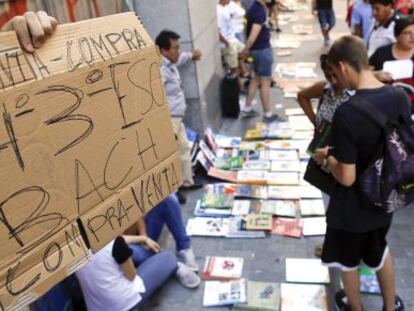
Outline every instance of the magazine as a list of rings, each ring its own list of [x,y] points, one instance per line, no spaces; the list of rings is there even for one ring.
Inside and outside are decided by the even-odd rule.
[[[246,223],[243,217],[244,216],[236,216],[229,219],[229,230],[226,236],[228,238],[265,238],[265,233],[266,232],[257,230],[255,231],[247,231],[246,228]]]
[[[246,230],[256,230],[271,231],[273,226],[272,221],[272,217],[271,215],[257,214],[250,214],[245,217],[246,221]]]
[[[298,208],[297,205],[297,200],[268,200],[262,202],[261,213],[274,215],[286,217],[292,217],[292,218],[296,217]]]
[[[301,199],[300,202],[300,212],[302,217],[311,216],[325,216],[325,209],[324,204],[322,199]]]
[[[218,218],[198,217],[193,218],[189,218],[186,229],[188,236],[201,236],[220,237],[224,237],[227,235],[229,228],[229,222],[228,218]]]
[[[202,207],[201,200],[198,200],[193,215],[196,217],[228,217],[230,216],[232,211],[231,208],[212,208]]]
[[[202,274],[203,278],[207,280],[228,280],[237,279],[241,278],[244,260],[243,258],[229,257],[207,256],[206,260]]]
[[[295,284],[281,283],[281,310],[286,311],[329,311],[326,289],[324,285],[302,284]]]
[[[274,218],[273,219],[273,227],[271,233],[290,237],[300,238],[302,237],[303,225],[302,221],[298,219],[276,217]]]
[[[286,258],[286,281],[296,283],[314,283],[327,284],[330,282],[329,271],[327,267],[322,265],[321,259],[299,258]]]
[[[204,307],[219,306],[238,304],[246,302],[246,282],[244,278],[239,280],[227,281],[206,281],[204,289],[203,304]]]
[[[233,307],[236,309],[246,310],[267,311],[279,311],[281,295],[280,294],[280,284],[276,283],[268,282],[258,282],[249,280],[247,283],[247,303],[243,304],[238,304]]]
[[[266,199],[267,197],[267,189],[269,189],[265,186],[253,185],[245,185],[239,184],[238,186],[237,184],[235,196],[241,198],[247,198]]]

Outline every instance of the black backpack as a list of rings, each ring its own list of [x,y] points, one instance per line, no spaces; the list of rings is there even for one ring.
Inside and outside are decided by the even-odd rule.
[[[227,74],[222,81],[221,85],[220,96],[223,117],[234,118],[238,118],[240,112],[239,99],[240,88],[239,81],[238,77],[235,77],[230,74]]]
[[[395,120],[391,120],[382,112],[369,102],[359,97],[352,97],[348,103],[378,125],[382,131],[383,139],[380,145],[379,155],[375,156],[357,179],[360,189],[371,203],[389,213],[393,212],[397,209],[405,206],[414,201],[414,123],[411,118],[409,105],[405,105],[403,102],[393,103],[399,106],[400,116]],[[399,93],[403,90],[397,90]]]

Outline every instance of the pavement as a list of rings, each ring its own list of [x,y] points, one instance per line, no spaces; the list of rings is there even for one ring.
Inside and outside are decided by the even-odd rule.
[[[206,256],[222,256],[243,257],[245,261],[243,276],[251,280],[262,281],[285,282],[285,258],[289,257],[304,258],[313,258],[313,250],[315,246],[323,241],[323,237],[311,237],[296,239],[272,235],[262,239],[229,239],[194,237],[192,241],[198,263],[203,268]],[[414,208],[407,208],[396,213],[388,237],[390,249],[394,257],[396,276],[397,292],[402,298],[408,311],[414,311]],[[141,309],[145,311],[165,311],[230,310],[232,307],[217,307],[203,308],[202,303],[204,284],[194,290],[185,289],[173,278],[154,295],[154,297]],[[324,51],[322,36],[304,42],[300,48],[293,51],[292,56],[275,59],[280,62],[299,61],[307,61],[318,62],[319,56]],[[245,130],[253,127],[261,118],[244,120],[240,118],[236,120],[225,119],[219,132],[222,134],[242,136]],[[337,24],[333,32],[334,37],[349,32],[345,21],[346,0],[335,0],[335,5]],[[284,108],[299,107],[294,99],[285,99],[281,91],[277,88],[273,88],[271,94],[272,102],[275,106],[275,111],[283,116]],[[311,15],[309,10],[289,14],[303,14],[308,15],[291,24],[282,26],[283,34],[289,33],[293,24],[302,24],[313,25],[314,33],[319,35],[319,26],[315,17]],[[181,206],[185,223],[192,215],[196,201],[200,195],[200,191],[187,192],[187,203]],[[365,311],[382,311],[382,298],[377,295],[363,295],[363,300]],[[330,310],[334,310],[333,301],[333,296],[339,287],[339,272],[331,269],[331,282],[327,287]],[[175,244],[170,234],[164,232],[161,243],[164,249],[175,251]],[[318,71],[320,78],[322,72]],[[260,110],[259,105],[255,109]]]

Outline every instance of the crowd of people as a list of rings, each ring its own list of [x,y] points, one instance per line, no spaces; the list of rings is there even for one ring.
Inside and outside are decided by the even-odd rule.
[[[413,7],[413,1],[371,0],[358,0],[350,4],[349,19],[352,35],[345,36],[334,42],[327,53],[319,58],[326,79],[298,92],[298,102],[315,127],[315,134],[327,121],[331,126],[331,135],[328,145],[315,151],[314,160],[331,173],[335,186],[332,192],[325,194],[327,213],[327,229],[325,240],[318,253],[324,264],[341,269],[344,290],[336,294],[336,304],[339,310],[363,311],[360,297],[358,267],[362,262],[376,271],[382,292],[385,311],[404,311],[402,300],[396,294],[394,271],[391,254],[387,245],[386,236],[392,221],[392,215],[374,207],[358,190],[358,177],[381,145],[381,129],[354,106],[366,101],[390,119],[411,116],[411,102],[414,98],[414,19],[408,15]],[[134,310],[142,306],[149,297],[173,275],[187,288],[196,288],[200,283],[199,270],[191,244],[183,223],[179,203],[185,203],[183,191],[172,194],[126,231],[93,256],[92,261],[76,273],[82,289],[88,310]],[[258,116],[251,103],[259,90],[265,122],[278,122],[281,118],[272,112],[270,96],[274,55],[270,42],[272,30],[280,32],[277,15],[278,9],[286,9],[280,1],[254,0],[248,6],[240,0],[217,0],[218,33],[225,67],[234,75],[241,78],[251,74],[246,67],[247,58],[252,57],[253,73],[248,88],[245,105],[242,109],[242,117]],[[202,58],[201,51],[181,52],[179,34],[165,29],[154,39],[162,57],[161,73],[172,120],[173,130],[178,143],[183,177],[183,190],[201,187],[193,178],[189,143],[183,119],[187,107],[179,68]],[[2,30],[15,30],[22,46],[29,53],[40,46],[55,30],[57,21],[43,12],[28,12],[9,21]],[[331,0],[315,0],[311,10],[317,12],[326,47],[331,45],[329,33],[336,23]],[[409,61],[412,76],[396,77],[383,66],[390,61]],[[157,241],[165,224],[176,242],[176,255],[162,250]],[[320,100],[315,114],[311,103],[315,97]]]

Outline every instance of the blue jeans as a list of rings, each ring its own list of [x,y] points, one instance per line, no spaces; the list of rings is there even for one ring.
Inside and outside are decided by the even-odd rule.
[[[135,310],[140,307],[152,296],[154,292],[166,282],[176,271],[178,267],[176,257],[172,253],[168,252],[161,252],[154,255],[139,266],[137,270],[137,274],[142,280],[145,286],[145,292],[141,294],[142,300],[135,306],[130,310]]]
[[[191,241],[186,232],[182,219],[180,206],[176,197],[175,194],[169,196],[152,209],[151,211],[146,214],[145,219],[148,237],[155,241],[158,241],[165,223],[173,236],[176,243],[176,247],[177,251],[187,249],[191,247]],[[136,244],[129,244],[129,246],[133,251],[132,259],[136,267],[138,266],[150,257],[154,255],[154,251],[147,250],[141,246]]]
[[[331,30],[335,25],[335,14],[333,10],[334,9],[322,9],[318,10],[318,16],[320,25],[322,30]]]
[[[261,78],[271,78],[272,76],[272,67],[274,59],[273,51],[272,48],[265,48],[267,49],[257,50],[252,50],[250,53],[253,58],[254,64],[254,70],[256,75]]]

